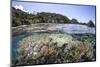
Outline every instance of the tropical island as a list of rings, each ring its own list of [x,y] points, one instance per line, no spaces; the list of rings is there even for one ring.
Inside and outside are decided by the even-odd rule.
[[[88,23],[84,23],[78,22],[78,20],[74,18],[73,19],[69,19],[69,18],[60,14],[53,13],[47,12],[49,13],[45,12],[42,12],[38,13],[40,12],[35,13],[31,14],[33,13],[28,13],[23,11],[19,9],[17,9],[13,7],[12,8],[12,13],[13,11],[12,16],[12,20],[13,18],[12,23],[13,21],[12,26],[15,27],[21,25],[26,25],[38,23],[53,23],[66,24],[81,24],[86,25],[90,27],[94,27],[95,25],[91,19]]]
[[[28,32],[30,28],[30,31],[34,31],[32,30],[36,31],[38,29],[47,29],[48,27],[48,30],[44,30],[47,31],[57,31],[57,26],[56,28],[54,27],[58,25],[61,24],[59,25],[70,24],[74,24],[85,25],[89,27],[95,27],[95,23],[94,25],[93,21],[90,20],[88,23],[84,23],[78,22],[78,20],[73,18],[73,19],[70,20],[69,18],[60,14],[52,13],[43,12],[39,13],[38,12],[36,13],[31,14],[30,12],[30,14],[19,9],[17,9],[13,7],[12,8],[12,27],[14,30],[14,34],[13,35],[25,32],[26,31],[23,31],[28,29]],[[50,26],[51,27],[52,25],[52,29],[49,29]],[[19,30],[18,32],[16,31]]]

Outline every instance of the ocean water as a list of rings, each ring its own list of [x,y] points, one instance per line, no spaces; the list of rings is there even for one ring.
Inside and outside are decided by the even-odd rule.
[[[57,24],[59,25],[55,25],[51,27],[57,28],[60,32],[55,33],[58,34],[56,33],[61,33],[68,34],[66,33],[73,34],[85,34],[86,33],[95,34],[95,27],[89,27],[85,25],[75,24]],[[35,32],[32,33],[28,35],[26,33],[24,34],[19,35],[12,37],[12,59],[13,61],[11,62],[16,63],[14,62],[16,59],[17,53],[17,49],[19,46],[18,47],[18,42],[22,39],[28,36],[36,34],[40,34],[43,32],[37,33],[33,33]],[[48,33],[51,34],[55,32],[53,32]]]
[[[82,34],[86,33],[95,34],[95,27],[89,27],[85,25],[75,24],[64,24],[62,25],[58,25],[56,26],[60,31],[64,33],[74,34],[78,33],[76,34]]]

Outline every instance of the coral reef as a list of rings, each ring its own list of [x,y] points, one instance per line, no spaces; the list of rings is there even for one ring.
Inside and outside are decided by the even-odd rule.
[[[65,63],[85,61],[90,61],[95,60],[94,53],[94,49],[92,43],[86,40],[82,41],[80,39],[80,41],[76,39],[75,41],[74,39],[71,35],[67,34],[50,34],[44,33],[46,34],[38,34],[32,35],[22,39],[18,44],[19,44],[19,48],[17,50],[18,54],[15,65],[22,65],[35,64],[33,65],[40,64],[45,64],[60,63]]]

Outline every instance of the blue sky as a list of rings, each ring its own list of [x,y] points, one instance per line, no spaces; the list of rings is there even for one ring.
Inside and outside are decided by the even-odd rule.
[[[84,6],[80,5],[82,6],[78,5],[71,5],[57,4],[53,4],[41,3],[27,2],[23,2],[13,1],[12,4],[12,6],[18,9],[20,9],[27,12],[33,12],[34,11],[39,12],[43,12],[58,13],[64,15],[71,19],[74,18],[75,18],[80,22],[85,22],[86,23],[90,20],[92,20],[95,24],[95,6]]]

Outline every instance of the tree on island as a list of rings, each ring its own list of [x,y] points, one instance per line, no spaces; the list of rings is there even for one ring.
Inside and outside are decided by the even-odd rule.
[[[71,23],[75,23],[75,24],[79,23],[77,19],[73,18],[71,21]]]

